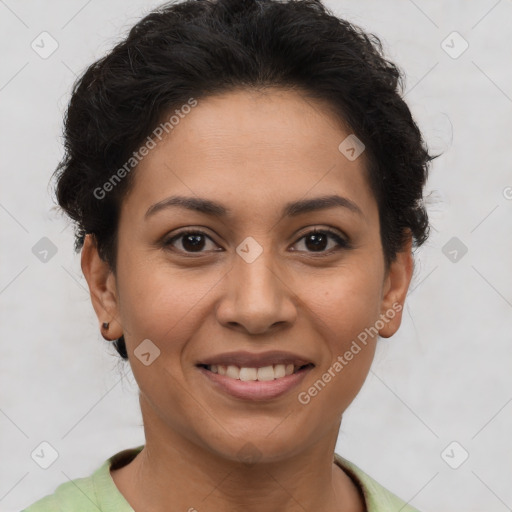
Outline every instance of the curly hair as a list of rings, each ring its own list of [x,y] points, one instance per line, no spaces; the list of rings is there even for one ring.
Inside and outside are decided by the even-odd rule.
[[[422,245],[429,236],[429,221],[422,197],[430,161],[437,157],[430,154],[408,107],[402,97],[404,78],[401,69],[384,57],[380,39],[343,19],[338,18],[318,0],[186,0],[180,3],[168,2],[141,19],[107,55],[90,65],[74,85],[65,118],[64,141],[65,153],[54,174],[57,180],[56,195],[59,205],[75,223],[75,251],[82,249],[85,234],[92,233],[101,258],[116,272],[117,230],[121,202],[133,183],[134,169],[104,197],[93,192],[128,161],[166,113],[184,104],[192,97],[197,99],[242,88],[278,87],[300,91],[327,104],[338,117],[365,145],[367,179],[378,206],[382,247],[387,269],[412,233],[414,247]],[[124,360],[129,356],[122,336],[113,345]]]

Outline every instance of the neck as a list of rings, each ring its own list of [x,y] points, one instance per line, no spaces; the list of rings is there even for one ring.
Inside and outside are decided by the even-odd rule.
[[[351,478],[332,460],[339,426],[315,444],[284,459],[269,462],[257,460],[253,463],[230,460],[189,440],[175,431],[154,428],[155,422],[144,422],[154,427],[146,429],[146,445],[129,465],[110,472],[115,484],[136,512],[167,512],[171,502],[174,510],[193,511],[201,512],[207,510],[224,511],[241,509],[245,512],[303,512],[308,509],[324,512],[365,512],[364,502],[359,490]]]

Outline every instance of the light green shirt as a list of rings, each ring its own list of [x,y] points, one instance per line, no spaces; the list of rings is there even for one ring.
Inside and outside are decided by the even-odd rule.
[[[145,445],[121,451],[106,460],[91,476],[79,478],[59,485],[53,494],[44,497],[26,508],[22,512],[123,512],[135,512],[117,488],[110,474],[110,468],[115,469],[128,464],[142,449]],[[348,474],[363,493],[367,512],[419,512],[379,484],[354,464],[337,454],[334,454],[334,462]]]

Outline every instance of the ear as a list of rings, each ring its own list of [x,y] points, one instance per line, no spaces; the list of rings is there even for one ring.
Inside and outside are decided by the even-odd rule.
[[[113,340],[119,338],[123,333],[122,325],[119,319],[118,298],[115,276],[108,264],[100,258],[94,236],[88,233],[85,237],[81,255],[81,267],[89,287],[92,303],[100,324],[100,330],[105,339]],[[101,327],[104,322],[108,322],[109,326],[108,331]],[[108,332],[108,338],[104,335]]]
[[[380,319],[384,325],[379,331],[379,335],[384,338],[388,338],[394,335],[400,327],[405,300],[413,272],[414,265],[412,253],[412,235],[410,230],[408,240],[403,250],[397,254],[395,260],[391,263],[384,280]]]

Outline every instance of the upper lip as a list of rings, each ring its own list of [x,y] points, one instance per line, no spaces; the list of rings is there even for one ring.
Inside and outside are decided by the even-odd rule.
[[[290,352],[278,351],[269,351],[261,353],[253,353],[245,351],[239,351],[215,355],[204,359],[198,362],[197,365],[205,365],[209,366],[214,365],[232,365],[240,367],[253,368],[257,368],[280,364],[292,364],[297,367],[313,363],[308,359]]]

